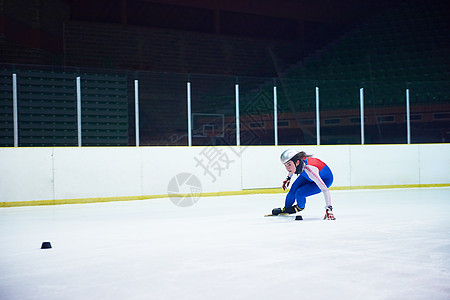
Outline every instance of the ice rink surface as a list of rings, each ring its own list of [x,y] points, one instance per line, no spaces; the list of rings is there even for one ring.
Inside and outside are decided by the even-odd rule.
[[[291,217],[262,217],[273,208],[283,206],[284,194],[206,197],[191,207],[177,207],[168,199],[161,199],[93,204],[6,208],[0,208],[0,299],[271,299],[450,299],[450,188],[335,191],[331,191],[336,221],[322,221],[325,203],[322,194],[308,198],[302,221],[296,221]],[[43,241],[50,241],[53,249],[40,249]]]

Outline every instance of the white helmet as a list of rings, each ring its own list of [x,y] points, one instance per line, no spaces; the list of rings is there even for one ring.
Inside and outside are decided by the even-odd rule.
[[[280,159],[281,163],[284,164],[290,160],[297,154],[299,153],[298,151],[291,149],[287,149],[289,150],[286,150],[281,154]]]

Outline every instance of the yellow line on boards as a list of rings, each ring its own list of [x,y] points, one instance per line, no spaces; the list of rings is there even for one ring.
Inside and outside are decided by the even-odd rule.
[[[125,201],[144,200],[175,197],[193,197],[189,194],[165,194],[163,195],[154,195],[134,196],[112,197],[87,198],[69,199],[45,200],[22,201],[0,202],[0,207],[11,207],[34,206],[52,205],[75,204],[82,204],[108,202]],[[372,189],[388,189],[411,188],[449,187],[450,187],[450,183],[444,184],[417,184],[395,185],[356,186],[345,186],[331,187],[330,190],[349,190]],[[200,197],[223,196],[241,195],[260,194],[272,194],[285,193],[288,191],[284,191],[280,188],[266,188],[262,189],[247,189],[240,191],[207,192],[199,194]]]

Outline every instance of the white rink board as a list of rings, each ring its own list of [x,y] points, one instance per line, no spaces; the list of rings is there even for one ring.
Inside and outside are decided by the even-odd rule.
[[[140,150],[136,148],[115,147],[108,148],[102,147],[79,148],[54,148],[55,199],[91,198],[92,197],[117,197],[141,194],[140,181]]]
[[[354,146],[350,148],[350,154],[351,160],[350,173],[351,177],[350,186],[383,185],[397,185],[416,184],[420,183],[420,170],[419,145],[395,145],[387,147],[380,145],[368,145],[366,146]]]
[[[200,180],[202,192],[220,192],[279,187],[287,173],[279,158],[282,151],[291,148],[311,154],[327,163],[334,172],[334,187],[393,185],[446,184],[450,183],[450,155],[450,144],[426,144],[422,145],[362,145],[312,146],[185,147],[83,147],[39,148],[0,148],[0,202],[111,197],[132,197],[152,195],[167,195],[169,182],[179,173],[190,173]]]
[[[0,201],[25,201],[30,200],[53,199],[54,195],[53,176],[53,170],[52,166],[53,158],[53,148],[0,148]]]
[[[207,192],[230,191],[238,191],[242,189],[241,184],[241,159],[235,147],[142,147],[140,150],[141,158],[143,195],[163,195],[168,193],[168,185],[172,178],[177,175],[183,173],[190,173],[197,177],[201,183],[202,191]]]
[[[444,184],[450,182],[450,144],[446,144],[441,147],[435,147],[435,145],[419,145],[419,154],[420,160],[419,164],[420,176],[420,182],[423,184]]]

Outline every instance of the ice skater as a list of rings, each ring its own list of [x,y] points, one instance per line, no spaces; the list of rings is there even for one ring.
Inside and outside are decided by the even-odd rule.
[[[288,176],[283,182],[282,187],[284,190],[288,188],[292,177],[295,173],[298,175],[297,179],[293,182],[291,188],[286,196],[284,208],[274,208],[271,215],[288,214],[294,214],[305,209],[306,197],[322,192],[326,202],[324,219],[335,220],[332,210],[331,199],[329,188],[333,181],[333,175],[330,168],[324,162],[305,153],[290,149],[283,151],[280,158],[281,162],[285,167],[288,172]]]

